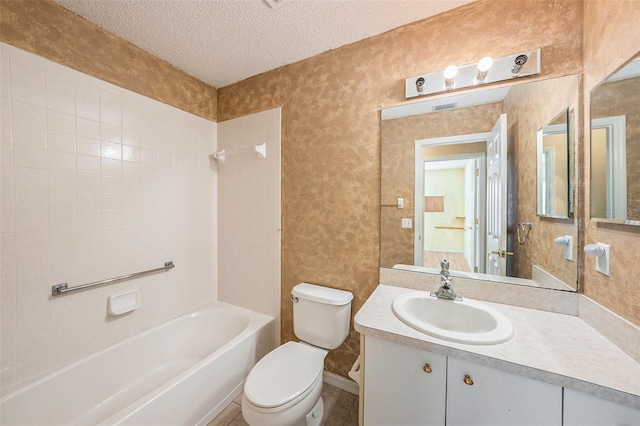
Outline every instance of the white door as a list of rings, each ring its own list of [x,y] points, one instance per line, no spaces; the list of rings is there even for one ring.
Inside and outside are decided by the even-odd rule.
[[[507,204],[507,124],[506,114],[501,114],[490,134],[487,144],[487,231],[486,274],[506,276],[506,272]]]

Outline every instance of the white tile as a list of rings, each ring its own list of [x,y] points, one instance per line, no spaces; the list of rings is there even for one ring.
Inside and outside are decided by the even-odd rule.
[[[76,102],[76,115],[79,117],[95,121],[100,121],[100,107],[98,103],[91,102],[77,97]]]
[[[54,190],[68,190],[75,191],[77,186],[76,185],[76,173],[72,172],[59,171],[51,170],[49,173],[49,189]]]
[[[79,229],[77,233],[77,247],[87,247],[97,245],[101,245],[102,241],[101,238],[101,229],[97,228],[87,228],[83,229]]]
[[[124,226],[123,215],[122,211],[115,210],[113,211],[102,211],[102,227],[117,227]]]
[[[57,70],[51,69],[46,71],[46,86],[48,90],[52,90],[57,92],[68,96],[75,97],[75,80],[67,73],[57,72]]]
[[[49,252],[49,269],[51,272],[61,270],[65,270],[74,268],[78,266],[78,262],[77,249],[69,249],[67,250],[53,250]]]
[[[12,101],[12,123],[32,127],[45,128],[47,124],[47,116],[45,108],[16,101]]]
[[[141,151],[141,163],[145,164],[154,165],[158,165],[159,163],[159,154],[157,151],[143,148]]]
[[[36,232],[48,231],[48,213],[45,211],[24,211],[26,212],[21,212],[16,216],[15,229],[17,233]]]
[[[142,176],[142,168],[140,163],[136,161],[135,162],[125,161],[124,163],[123,161],[122,175],[128,177],[133,177],[138,178]]]
[[[122,127],[122,113],[120,109],[105,107],[107,106],[102,106],[100,111],[100,119],[102,123],[109,125],[118,127]]]
[[[16,256],[5,256],[0,258],[0,279],[5,280],[11,278],[15,278],[17,275],[16,260],[17,260]]]
[[[101,172],[101,158],[97,157],[82,155],[77,155],[77,172],[84,174],[95,174],[99,175]]]
[[[102,210],[122,210],[122,194],[116,194],[102,193]]]
[[[122,176],[122,161],[115,159],[103,158],[101,163],[102,165],[102,176]]]
[[[7,165],[0,168],[0,186],[3,190],[7,190],[11,189],[15,187],[15,168],[11,165]]]
[[[101,225],[101,217],[102,213],[101,210],[79,210],[77,213],[77,220],[76,224],[78,229],[89,228],[99,228]]]
[[[46,212],[48,209],[48,191],[44,189],[20,189],[15,196],[15,209],[20,212],[25,211],[42,211]]]
[[[5,99],[10,99],[11,97],[11,80],[8,76],[2,75],[0,75],[0,98]]]
[[[49,250],[49,237],[48,232],[39,231],[41,232],[16,233],[16,250],[18,255],[25,255],[31,253],[37,253]]]
[[[14,122],[12,133],[12,140],[15,145],[23,145],[41,148],[46,148],[46,129],[44,126],[40,127],[36,127],[29,125],[21,125]]]
[[[16,241],[15,234],[0,234],[0,257],[15,256],[16,254]]]
[[[0,191],[0,211],[8,211],[13,212],[16,208],[16,199],[15,190],[12,188],[3,188]],[[4,233],[4,226],[0,223]]]
[[[61,112],[67,114],[76,114],[76,100],[74,96],[51,90],[47,90],[46,95],[46,107],[50,110]]]
[[[11,97],[13,100],[40,107],[46,107],[46,92],[44,86],[39,86],[23,81],[15,79],[11,79]]]
[[[0,211],[0,234],[10,233],[14,233],[16,229],[15,218],[16,215],[14,211]],[[2,207],[4,208],[4,203]]]
[[[58,211],[51,211],[49,214],[49,226],[51,230],[65,230],[74,229],[78,227],[78,212],[74,210],[73,211],[69,210],[62,210]]]
[[[42,274],[25,275],[17,278],[17,297],[23,297],[37,295],[48,294],[50,290],[51,286],[48,273],[40,273]]]
[[[46,293],[42,294],[23,297],[19,297],[16,302],[16,321],[19,322],[26,319],[49,313],[49,294]],[[18,341],[18,344],[25,342],[27,340]]]
[[[66,211],[70,210],[73,211],[77,209],[76,192],[74,191],[49,191],[49,211]]]
[[[25,55],[15,56],[17,55],[11,55],[10,60],[11,74],[11,78],[22,81],[36,86],[45,87],[45,68],[44,63],[40,64],[41,66],[30,61],[24,60]]]
[[[122,128],[106,124],[101,124],[101,134],[100,139],[107,142],[120,143],[122,142]]]
[[[50,334],[44,334],[46,335],[37,336],[33,338],[16,343],[16,350],[15,354],[19,362],[25,362],[38,355],[44,353],[48,353],[50,349]]]
[[[100,192],[77,192],[77,206],[78,210],[102,210],[102,196]]]
[[[95,104],[100,104],[100,90],[99,86],[93,83],[89,83],[78,82],[76,85],[76,97],[83,100],[88,101]]]
[[[50,250],[60,250],[73,249],[78,247],[78,231],[75,229],[70,229],[66,230],[50,230]]]
[[[91,156],[101,156],[101,141],[98,139],[94,139],[82,136],[77,136],[76,147],[78,155],[79,154]]]
[[[100,122],[78,117],[77,116],[76,123],[76,131],[78,136],[83,136],[95,139],[100,139]]]
[[[123,178],[116,176],[103,176],[101,184],[102,192],[105,193],[122,193]]]
[[[77,173],[77,192],[101,192],[101,176],[94,174],[87,174]]]
[[[49,170],[65,171],[69,172],[76,171],[76,154],[72,153],[57,151],[49,151],[48,161],[49,163]]]
[[[48,165],[47,158],[47,150],[39,148],[34,148],[29,146],[17,145],[14,150],[14,163],[15,167],[20,167],[36,169],[47,169]]]
[[[101,155],[103,158],[107,158],[111,159],[118,160],[122,159],[122,145],[118,143],[108,142],[103,141],[101,145]]]
[[[0,283],[0,304],[2,300],[6,301],[10,299],[13,300],[17,297],[17,278],[13,278],[9,279],[3,280]]]
[[[29,359],[23,362],[18,361],[16,365],[16,383],[25,383],[43,374],[48,370],[50,361],[50,352],[45,353],[40,353]]]
[[[15,168],[14,172],[15,186],[18,189],[22,188],[31,189],[48,189],[48,174],[47,170],[42,169],[20,168]]]
[[[53,130],[48,130],[47,141],[48,149],[56,151],[61,151],[75,153],[76,151],[76,138],[75,134]]]
[[[0,164],[4,166],[13,166],[13,159],[14,145],[10,143],[0,143]]]
[[[112,108],[121,109],[122,107],[122,95],[118,93],[121,89],[117,87],[105,82],[100,82],[99,85],[101,85],[100,94],[100,100],[101,106],[104,106]]]
[[[64,113],[52,110],[47,110],[47,128],[50,130],[56,130],[73,134],[77,133],[76,132],[76,119],[75,115],[69,114]]]
[[[19,255],[16,256],[16,271],[17,277],[28,275],[48,272],[48,252],[44,251],[39,252],[32,252]]]

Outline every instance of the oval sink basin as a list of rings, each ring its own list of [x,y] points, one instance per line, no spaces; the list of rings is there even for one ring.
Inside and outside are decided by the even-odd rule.
[[[513,328],[509,320],[502,314],[478,301],[466,299],[459,301],[439,299],[429,293],[420,291],[415,291],[400,295],[392,302],[392,309],[397,318],[406,324],[419,331],[429,335],[453,342],[480,345],[490,345],[506,342],[514,335]]]

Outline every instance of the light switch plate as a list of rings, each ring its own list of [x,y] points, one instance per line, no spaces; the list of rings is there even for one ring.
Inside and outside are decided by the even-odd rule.
[[[567,244],[565,246],[565,259],[568,260],[573,261],[573,237],[568,235],[564,235],[567,240]]]
[[[408,228],[408,229],[412,228],[412,219],[410,218],[402,218],[402,228]]]

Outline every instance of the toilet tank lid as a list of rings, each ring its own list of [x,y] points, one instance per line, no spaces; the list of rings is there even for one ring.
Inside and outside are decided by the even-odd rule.
[[[332,305],[345,305],[351,302],[353,298],[353,294],[348,291],[335,289],[317,285],[306,283],[300,283],[293,288],[292,293],[293,296],[307,300]]]

